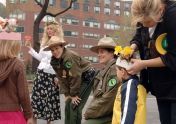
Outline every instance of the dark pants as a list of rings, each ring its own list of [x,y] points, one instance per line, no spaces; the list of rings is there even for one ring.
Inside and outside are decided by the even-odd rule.
[[[90,86],[90,81],[92,81],[93,76],[94,78],[95,71],[93,70],[91,70],[85,73],[86,74],[85,76],[83,75],[84,76],[82,80],[81,86],[80,90],[81,88],[80,95],[81,101],[78,106],[74,109],[73,108],[73,104],[71,103],[71,99],[68,99],[65,104],[65,124],[81,124],[82,116],[82,110],[87,101],[88,98],[91,92],[92,86],[93,83],[92,82]]]
[[[157,99],[157,101],[159,113],[161,124],[176,124],[176,99],[175,101],[167,100],[161,100]]]

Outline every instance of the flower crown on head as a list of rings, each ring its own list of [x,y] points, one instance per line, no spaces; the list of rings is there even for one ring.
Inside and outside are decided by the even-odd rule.
[[[122,59],[124,59],[128,61],[130,61],[132,53],[133,53],[133,49],[129,46],[125,46],[123,49],[122,46],[116,46],[115,49],[114,54],[118,56]]]
[[[53,25],[51,24],[56,25],[60,25],[57,21],[54,20],[46,22],[46,26]]]

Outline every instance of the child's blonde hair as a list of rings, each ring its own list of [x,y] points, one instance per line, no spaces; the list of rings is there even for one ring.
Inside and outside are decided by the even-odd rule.
[[[0,40],[0,58],[2,59],[6,59],[11,58],[18,57],[19,52],[20,54],[21,46],[21,41],[9,40]]]
[[[161,3],[165,3],[161,0],[133,0],[131,7],[132,19],[132,25],[136,25],[139,22],[145,21],[143,20],[147,17],[148,18],[150,18],[157,22],[158,21],[157,18],[158,13],[159,15],[161,5],[163,4]]]
[[[61,24],[55,21],[50,21],[52,22],[47,22],[45,25],[44,30],[43,37],[41,41],[41,47],[43,47],[48,46],[48,42],[50,38],[49,36],[48,38],[47,29],[49,27],[51,27],[51,30],[52,28],[55,33],[55,35],[63,39],[64,35],[63,30]]]

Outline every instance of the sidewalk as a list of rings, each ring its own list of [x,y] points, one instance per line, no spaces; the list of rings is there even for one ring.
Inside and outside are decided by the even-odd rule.
[[[151,95],[148,95],[147,102],[147,124],[160,124],[159,119],[158,111],[157,109],[156,102],[155,98]],[[55,121],[51,124],[64,124],[64,108],[65,104],[64,99],[64,95],[61,95],[61,110],[62,114],[61,112],[62,119],[57,121]],[[86,108],[91,101],[92,97],[93,96],[90,96],[86,105],[85,106],[84,110],[83,108],[83,113],[84,113]],[[40,120],[38,120],[39,123],[37,124],[46,124],[46,121]],[[86,121],[84,119],[83,118],[82,122]]]

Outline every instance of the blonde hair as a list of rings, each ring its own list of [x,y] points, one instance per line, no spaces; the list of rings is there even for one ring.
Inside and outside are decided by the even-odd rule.
[[[161,5],[163,4],[161,3],[165,3],[161,0],[133,0],[131,7],[132,19],[132,25],[136,25],[139,21],[140,22],[144,21],[145,18],[150,18],[154,20],[156,22],[158,22],[157,18],[158,20],[157,15],[159,14]]]
[[[20,41],[10,40],[0,40],[0,49],[1,47],[0,52],[0,57],[1,59],[5,59],[17,57],[20,52],[21,48],[21,42]]]
[[[55,33],[55,35],[61,38],[65,37],[64,36],[63,30],[61,24],[55,21],[50,21],[52,22],[47,22],[45,25],[44,30],[43,37],[41,41],[41,47],[43,47],[48,46],[50,37],[48,36],[47,32],[47,28],[50,27]]]

